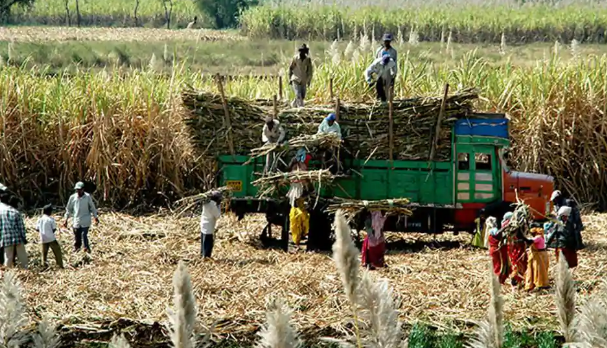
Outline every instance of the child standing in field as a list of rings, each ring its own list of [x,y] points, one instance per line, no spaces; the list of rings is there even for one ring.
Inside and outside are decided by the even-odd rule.
[[[49,248],[53,251],[58,268],[63,268],[63,264],[61,247],[56,239],[55,234],[57,227],[55,220],[51,217],[52,211],[52,206],[49,204],[44,207],[42,216],[37,223],[37,230],[39,231],[42,245],[42,262],[45,267],[48,267],[47,259]]]

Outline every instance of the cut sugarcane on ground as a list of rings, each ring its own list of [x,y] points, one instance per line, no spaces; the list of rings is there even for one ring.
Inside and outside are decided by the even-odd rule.
[[[247,335],[265,320],[264,299],[270,295],[282,296],[294,311],[294,322],[299,332],[331,328],[339,332],[346,329],[350,310],[330,254],[314,253],[290,254],[275,250],[263,250],[252,246],[265,224],[264,215],[251,215],[237,223],[235,216],[227,215],[219,220],[215,252],[216,262],[202,262],[200,256],[199,215],[180,218],[159,215],[135,217],[101,211],[101,224],[91,230],[92,253],[89,262],[81,262],[82,256],[72,253],[73,236],[69,233],[59,235],[68,268],[62,271],[41,271],[39,238],[33,228],[37,217],[27,218],[28,241],[27,249],[31,257],[31,271],[19,271],[18,275],[24,285],[28,311],[32,320],[48,313],[54,321],[86,324],[121,318],[164,321],[171,299],[173,274],[179,260],[184,259],[189,265],[201,323],[209,326],[218,321],[215,334],[239,338]],[[409,325],[420,320],[444,329],[470,330],[472,321],[484,318],[489,297],[486,285],[488,251],[467,246],[472,236],[446,234],[437,236],[387,233],[388,251],[386,258],[389,268],[376,271],[376,275],[387,279],[401,300],[400,315]],[[582,303],[607,275],[607,214],[582,217],[587,228],[583,233],[588,247],[579,253],[580,264],[575,273],[578,301]],[[540,330],[557,328],[553,291],[526,294],[505,288],[505,319],[515,327]],[[553,280],[554,254],[550,253],[551,275]],[[80,263],[76,269],[69,265]]]
[[[261,144],[261,133],[265,118],[274,113],[273,108],[262,102],[250,102],[235,98],[227,98],[227,105],[231,136],[227,126],[226,115],[221,97],[210,93],[187,90],[182,93],[183,105],[190,111],[186,118],[191,134],[199,150],[205,154],[230,154],[229,144],[232,143],[236,153],[247,155]],[[393,109],[394,135],[394,159],[407,160],[428,160],[442,98],[438,97],[420,97],[394,101]],[[339,121],[346,148],[356,158],[389,159],[389,122],[387,105],[375,104],[340,104]],[[451,148],[451,126],[457,119],[471,115],[472,109],[471,102],[479,97],[474,89],[465,89],[448,96],[434,160],[446,161],[450,158]],[[276,116],[286,129],[288,139],[304,134],[315,134],[320,123],[328,114],[336,111],[334,106],[281,109]]]

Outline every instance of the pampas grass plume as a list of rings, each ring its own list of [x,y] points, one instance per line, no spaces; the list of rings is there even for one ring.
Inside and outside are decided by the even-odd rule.
[[[184,261],[180,261],[173,277],[174,295],[174,310],[169,310],[170,336],[172,343],[175,348],[191,348],[195,347],[195,343],[193,334],[196,321],[196,306],[195,299],[193,294],[190,276]]]
[[[386,280],[373,281],[369,272],[364,272],[360,286],[360,306],[362,309],[362,317],[366,323],[363,333],[363,346],[371,348],[394,348],[401,347],[403,344],[400,330],[401,326],[398,319],[398,314],[393,298],[392,291]]]
[[[114,335],[109,345],[110,348],[130,348],[130,346],[128,342],[123,335],[117,336],[119,335]]]
[[[16,276],[12,271],[4,273],[0,291],[0,345],[7,347],[19,346],[21,342],[13,338],[21,328],[27,324],[27,319],[23,300],[21,294],[22,292],[20,283]]]
[[[574,320],[575,312],[575,289],[573,279],[564,255],[560,253],[557,271],[556,284],[555,299],[557,307],[557,314],[562,333],[567,343],[574,342],[575,340],[575,331],[572,324]]]
[[[290,326],[291,310],[286,306],[282,300],[278,298],[269,301],[266,307],[266,324],[259,333],[261,339],[257,346],[259,348],[293,348],[298,347],[302,344],[298,339],[295,330]]]
[[[346,295],[353,307],[358,303],[356,291],[359,283],[359,263],[358,256],[359,252],[351,238],[351,231],[341,210],[335,214],[335,231],[336,239],[333,248],[333,257],[345,290]]]
[[[34,346],[36,348],[54,348],[58,346],[59,342],[59,338],[56,332],[55,327],[50,324],[48,320],[44,319],[39,323],[38,328],[38,333],[33,336]]]
[[[490,303],[488,309],[487,317],[484,321],[480,322],[476,330],[476,337],[466,346],[470,348],[501,348],[504,341],[503,305],[503,300],[500,293],[500,284],[498,279],[492,270],[492,265],[490,262],[489,273]]]

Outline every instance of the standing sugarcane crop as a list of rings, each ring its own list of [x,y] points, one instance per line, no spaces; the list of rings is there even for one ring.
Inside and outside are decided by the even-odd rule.
[[[262,131],[262,140],[264,144],[272,143],[273,144],[278,144],[284,141],[285,135],[285,131],[279,121],[274,119],[271,117],[267,117]],[[270,151],[266,156],[266,164],[264,170],[264,174],[271,171],[272,167],[274,163],[275,157],[274,151]]]
[[[383,102],[387,102],[387,91],[391,91],[397,72],[397,65],[388,52],[382,52],[382,57],[375,59],[371,65],[365,70],[365,77],[368,84],[373,88],[373,75],[376,75],[377,80],[376,81],[375,86],[377,94],[377,98]]]
[[[308,55],[309,53],[309,49],[304,43],[299,49],[299,54],[294,57],[289,68],[289,79],[295,94],[295,97],[291,105],[294,107],[303,107],[307,89],[310,85],[313,75],[313,67],[311,59]]]

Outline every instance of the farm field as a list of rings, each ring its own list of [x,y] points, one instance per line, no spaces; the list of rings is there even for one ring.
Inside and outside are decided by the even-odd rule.
[[[14,66],[35,67],[47,67],[56,73],[65,69],[84,68],[101,69],[105,68],[144,69],[152,66],[169,73],[174,63],[189,69],[207,73],[234,74],[255,74],[278,75],[287,65],[301,41],[250,39],[230,31],[145,29],[141,28],[75,28],[53,27],[5,27],[0,29],[0,46],[0,58]],[[418,42],[411,44],[407,42],[394,44],[401,54],[414,63],[454,66],[473,52],[476,57],[481,57],[487,65],[498,67],[506,65],[532,67],[548,57],[570,61],[574,58],[585,59],[607,53],[607,46],[596,44],[571,44],[539,43],[524,45],[510,45],[507,40],[502,44],[471,44]],[[369,49],[379,46],[379,42],[369,42],[359,39],[355,41],[345,40],[334,43],[325,41],[313,41],[307,43],[317,66],[327,60],[332,60],[336,53],[343,59],[352,59],[354,50],[360,49],[361,45],[368,45]]]
[[[162,216],[136,217],[108,212],[101,215],[101,224],[91,231],[92,259],[71,252],[72,233],[59,236],[66,263],[71,265],[64,271],[41,270],[39,245],[31,243],[27,245],[33,271],[18,273],[24,285],[30,316],[34,318],[44,313],[73,329],[80,327],[83,335],[88,333],[91,338],[101,323],[129,319],[150,324],[155,321],[166,322],[166,309],[170,306],[171,278],[178,261],[183,258],[188,264],[198,305],[201,328],[213,327],[214,339],[238,339],[250,343],[259,324],[264,322],[265,299],[271,296],[281,297],[294,309],[293,322],[297,330],[308,339],[325,335],[339,337],[348,331],[348,307],[335,266],[329,254],[300,252],[293,254],[258,248],[257,236],[263,226],[264,216],[251,215],[239,223],[230,215],[220,219],[215,263],[202,262],[199,257],[200,241],[197,218]],[[416,323],[425,323],[445,334],[460,332],[470,333],[474,322],[484,317],[489,297],[486,282],[489,258],[486,250],[469,248],[470,235],[445,234],[436,237],[413,235],[389,235],[388,268],[372,274],[387,279],[401,300],[400,314],[408,329]],[[534,333],[557,330],[553,289],[529,294],[504,288],[502,292],[505,299],[505,319],[514,330]],[[603,280],[607,263],[607,221],[604,215],[590,215],[583,218],[587,227],[584,237],[588,247],[580,253],[580,265],[575,272],[578,305],[584,302]],[[29,241],[37,238],[32,231],[35,221],[34,217],[27,219]],[[556,263],[551,255],[551,266]]]
[[[481,3],[474,1],[408,1],[395,4],[388,1],[309,1],[291,0],[282,2],[262,1],[262,6],[245,10],[241,17],[240,26],[244,34],[259,37],[318,39],[350,38],[365,30],[369,35],[374,32],[377,39],[386,29],[395,33],[401,32],[408,37],[412,29],[424,41],[440,41],[451,30],[454,42],[481,43],[485,42],[500,43],[502,34],[514,38],[515,42],[555,41],[568,42],[574,39],[587,43],[605,43],[605,30],[607,26],[607,10],[602,2],[574,1],[554,4],[527,2],[522,5],[515,0],[506,0]],[[79,5],[82,26],[110,26],[127,27],[136,26],[165,27],[165,9],[161,1],[140,0],[137,8],[138,20],[135,19],[136,0],[116,1],[106,1],[80,0]],[[61,0],[37,1],[31,9],[15,8],[12,14],[14,23],[29,25],[66,25],[68,21],[65,2]],[[192,1],[174,1],[171,18],[172,28],[183,28],[199,11]],[[76,24],[76,2],[69,1],[68,6],[72,26]],[[202,25],[210,25],[203,19]]]
[[[342,104],[375,103],[374,92],[363,79],[384,31],[393,32],[399,60],[395,97],[439,96],[448,83],[451,92],[475,86],[481,96],[475,106],[478,111],[506,113],[510,119],[513,169],[554,175],[557,187],[574,195],[584,209],[586,249],[580,251],[580,265],[574,272],[577,308],[597,292],[607,273],[607,215],[590,211],[607,209],[607,44],[607,7],[604,2],[573,0],[552,5],[503,0],[481,4],[476,1],[373,1],[266,1],[241,13],[240,27],[226,30],[183,29],[195,14],[202,18],[202,26],[211,26],[191,0],[175,1],[168,31],[162,0],[140,0],[135,20],[135,0],[79,0],[82,28],[76,28],[75,1],[68,1],[71,27],[60,27],[67,23],[64,0],[37,0],[31,9],[14,8],[11,26],[0,27],[0,181],[19,193],[26,208],[31,270],[16,272],[23,285],[30,324],[48,315],[53,323],[61,323],[62,347],[104,347],[113,333],[123,331],[136,347],[169,347],[165,325],[172,294],[172,276],[180,260],[187,262],[199,311],[199,334],[211,329],[215,348],[252,347],[259,327],[266,319],[266,299],[278,295],[293,309],[293,324],[309,348],[334,347],[318,340],[322,337],[340,338],[354,333],[349,307],[331,253],[289,253],[260,247],[257,239],[266,218],[254,214],[239,222],[230,214],[220,220],[214,262],[203,262],[200,257],[199,210],[194,216],[178,217],[164,209],[177,199],[211,189],[216,173],[214,156],[194,146],[187,119],[191,112],[182,102],[182,92],[205,91],[220,93],[214,73],[227,76],[222,85],[227,97],[270,105],[275,95],[279,110],[288,109],[293,93],[286,81],[286,69],[299,44],[309,44],[316,71],[305,102],[310,106],[333,108],[337,96]],[[410,348],[461,348],[487,310],[490,301],[487,281],[489,257],[486,250],[470,248],[471,235],[388,234],[387,268],[372,273],[388,280],[400,302],[399,309]],[[92,256],[72,253],[73,236],[68,231],[60,236],[67,270],[43,270],[32,208],[51,202],[63,207],[75,181],[94,181],[98,188],[94,195],[102,207],[101,224],[91,230]],[[507,327],[504,347],[557,347],[561,342],[553,289],[533,293],[511,292],[507,285],[502,290]],[[550,254],[552,283],[555,276],[555,256]]]

